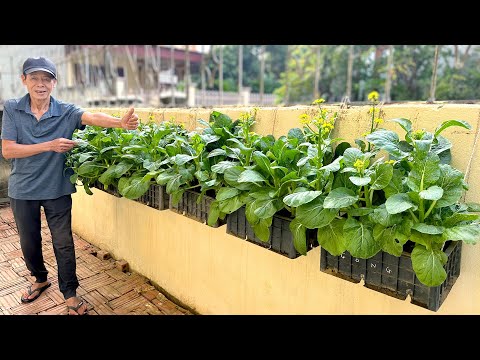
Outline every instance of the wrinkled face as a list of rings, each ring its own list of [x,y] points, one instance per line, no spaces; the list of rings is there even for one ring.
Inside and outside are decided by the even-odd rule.
[[[31,98],[37,100],[43,100],[48,99],[51,93],[57,82],[57,80],[50,74],[46,72],[42,71],[38,71],[23,75],[22,73],[22,83],[26,86]]]

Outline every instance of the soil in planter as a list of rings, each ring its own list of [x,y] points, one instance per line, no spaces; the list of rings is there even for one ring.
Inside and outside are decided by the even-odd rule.
[[[349,253],[345,252],[339,256],[330,255],[325,249],[321,249],[320,267],[321,271],[352,282],[358,283],[363,278],[365,282],[364,286],[368,288],[405,301],[409,294],[411,298],[411,303],[436,312],[447,296],[460,273],[462,241],[448,241],[445,245],[445,253],[449,259],[444,267],[447,273],[447,278],[441,285],[434,287],[426,286],[419,281],[413,270],[410,255],[414,243],[407,242],[402,255],[398,257],[382,252],[369,259],[361,259],[352,257]]]

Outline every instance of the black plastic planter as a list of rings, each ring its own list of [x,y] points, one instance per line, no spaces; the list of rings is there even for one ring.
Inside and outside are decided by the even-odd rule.
[[[178,213],[205,224],[207,224],[210,208],[210,204],[215,200],[214,198],[205,194],[199,199],[201,193],[190,190],[185,190],[180,200],[177,205],[173,205],[171,196],[170,198],[169,209]],[[211,227],[218,227],[226,223],[222,219],[218,219],[216,223]]]
[[[166,191],[166,187],[156,184],[151,184],[149,190],[145,194],[134,200],[141,203],[158,210],[164,210],[169,209],[169,202],[170,196]]]
[[[243,206],[232,213],[227,215],[227,227],[226,231],[230,234],[251,242],[292,259],[294,259],[302,255],[294,248],[293,237],[289,226],[292,219],[281,215],[273,215],[272,224],[270,228],[270,236],[268,242],[265,242],[259,239],[255,234],[251,226],[246,219],[244,206]],[[319,245],[316,239],[316,230],[307,229],[307,251]]]
[[[402,300],[406,299],[407,295],[411,295],[411,303],[433,311],[438,310],[456,281],[460,273],[462,241],[450,241],[446,244],[445,253],[449,257],[444,267],[448,276],[442,285],[431,287],[422,284],[417,278],[412,267],[410,253],[404,252],[399,258],[384,252],[380,252],[370,259],[356,259],[346,252],[339,256],[333,256],[322,248],[320,259],[320,270],[327,273],[343,279],[357,283],[363,278],[365,282],[364,286],[371,289]]]
[[[105,189],[105,186],[98,180],[94,182],[93,187],[105,192],[116,197],[121,197],[121,196],[117,188],[113,185],[108,185],[107,189]]]

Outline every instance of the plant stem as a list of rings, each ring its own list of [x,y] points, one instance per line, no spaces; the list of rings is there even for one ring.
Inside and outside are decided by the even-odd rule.
[[[438,200],[434,200],[425,214],[424,219],[428,217],[429,213],[430,214],[434,207],[437,201]]]
[[[417,217],[415,215],[411,209],[408,209],[409,212],[413,218],[416,223],[420,222],[419,221]]]

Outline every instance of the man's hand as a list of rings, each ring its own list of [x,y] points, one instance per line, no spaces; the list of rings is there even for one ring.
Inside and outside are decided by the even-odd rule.
[[[124,129],[129,130],[133,130],[137,128],[139,124],[138,119],[138,115],[134,113],[134,109],[132,106],[127,112],[121,119],[121,127]]]
[[[70,151],[76,144],[76,142],[72,140],[65,138],[57,138],[59,139],[52,140],[51,143],[51,151],[53,151],[59,153],[64,153]]]

